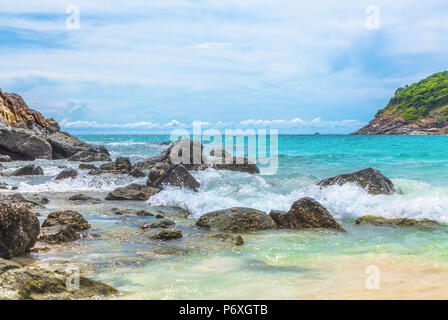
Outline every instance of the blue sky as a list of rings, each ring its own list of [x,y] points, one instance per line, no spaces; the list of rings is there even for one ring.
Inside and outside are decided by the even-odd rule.
[[[397,88],[417,81],[433,73],[448,69],[448,23],[448,3],[444,0],[389,0],[385,1],[341,0],[336,1],[248,0],[243,1],[231,0],[151,0],[65,1],[61,0],[13,1],[0,0],[0,86],[4,91],[20,93],[30,106],[59,121],[64,129],[75,133],[98,132],[117,132],[148,133],[190,127],[193,121],[202,121],[205,127],[222,128],[278,128],[282,132],[307,133],[350,133],[371,120],[376,111],[384,106]],[[80,29],[70,30],[66,28],[66,8],[71,4],[80,9]],[[370,4],[379,8],[379,29],[367,29],[366,20],[371,15],[365,11]]]

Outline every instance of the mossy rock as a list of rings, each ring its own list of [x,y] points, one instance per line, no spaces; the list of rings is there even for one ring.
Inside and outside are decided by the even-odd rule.
[[[357,219],[355,223],[358,225],[368,224],[375,225],[380,225],[402,227],[422,227],[426,228],[428,227],[441,226],[438,222],[431,220],[427,219],[419,220],[404,218],[400,218],[390,219],[382,217],[374,216],[364,216]]]

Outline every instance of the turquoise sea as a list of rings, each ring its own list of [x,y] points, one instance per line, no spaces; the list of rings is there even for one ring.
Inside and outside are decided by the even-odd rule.
[[[280,135],[278,139],[278,169],[275,174],[266,176],[209,169],[192,174],[202,184],[198,192],[168,187],[145,203],[130,203],[70,204],[71,208],[82,213],[101,236],[97,239],[81,240],[68,250],[37,254],[35,258],[42,261],[61,259],[93,265],[96,271],[91,276],[111,284],[126,293],[123,297],[148,299],[271,298],[275,299],[354,298],[448,298],[448,228],[448,136],[412,136]],[[195,220],[206,212],[237,206],[251,207],[268,212],[273,209],[288,210],[293,202],[304,196],[310,196],[322,203],[347,231],[346,233],[280,230],[260,232],[244,235],[245,245],[240,247],[204,240],[194,226]],[[67,206],[66,195],[80,192],[102,197],[114,188],[134,182],[144,183],[145,179],[137,179],[127,176],[90,176],[81,173],[74,181],[51,181],[59,171],[58,165],[77,167],[78,164],[62,161],[38,161],[44,168],[45,176],[18,181],[11,178],[5,178],[9,184],[19,186],[19,191],[44,194],[52,200],[47,210],[41,215]],[[144,217],[119,217],[111,213],[111,208],[118,205],[136,209],[152,206],[175,206],[191,211],[191,217],[173,217],[184,233],[184,239],[171,244],[181,253],[172,255],[153,251],[154,245],[138,231],[138,225],[145,222]],[[169,140],[169,136],[157,135],[139,136],[135,135],[105,136],[79,136],[87,142],[107,146],[113,159],[120,156],[128,157],[134,162],[156,155],[166,149],[159,143]],[[314,185],[317,181],[334,175],[356,171],[370,166],[379,170],[393,181],[400,194],[388,196],[368,194],[356,185],[335,186],[321,189]],[[376,215],[385,217],[428,218],[440,222],[441,226],[428,229],[363,226],[356,226],[354,220],[365,215]],[[380,289],[369,289],[366,283],[371,265],[379,269]]]

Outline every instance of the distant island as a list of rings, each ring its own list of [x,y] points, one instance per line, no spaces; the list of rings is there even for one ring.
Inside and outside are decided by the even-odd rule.
[[[414,134],[431,135],[441,135],[448,134],[448,71],[444,71],[430,76],[425,79],[411,85],[396,90],[395,94],[384,109],[378,110],[374,120],[370,121],[367,125],[352,134],[357,135],[410,135]]]

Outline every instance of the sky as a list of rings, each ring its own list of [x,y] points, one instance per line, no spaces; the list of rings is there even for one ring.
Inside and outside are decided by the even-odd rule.
[[[351,133],[372,119],[377,110],[384,107],[397,88],[417,81],[436,72],[448,70],[448,2],[444,0],[323,0],[319,1],[279,0],[48,0],[0,0],[0,89],[22,95],[29,106],[58,121],[63,129],[73,133],[142,133],[165,132],[179,128],[189,129],[194,121],[202,123],[204,128],[275,128],[285,133]]]

